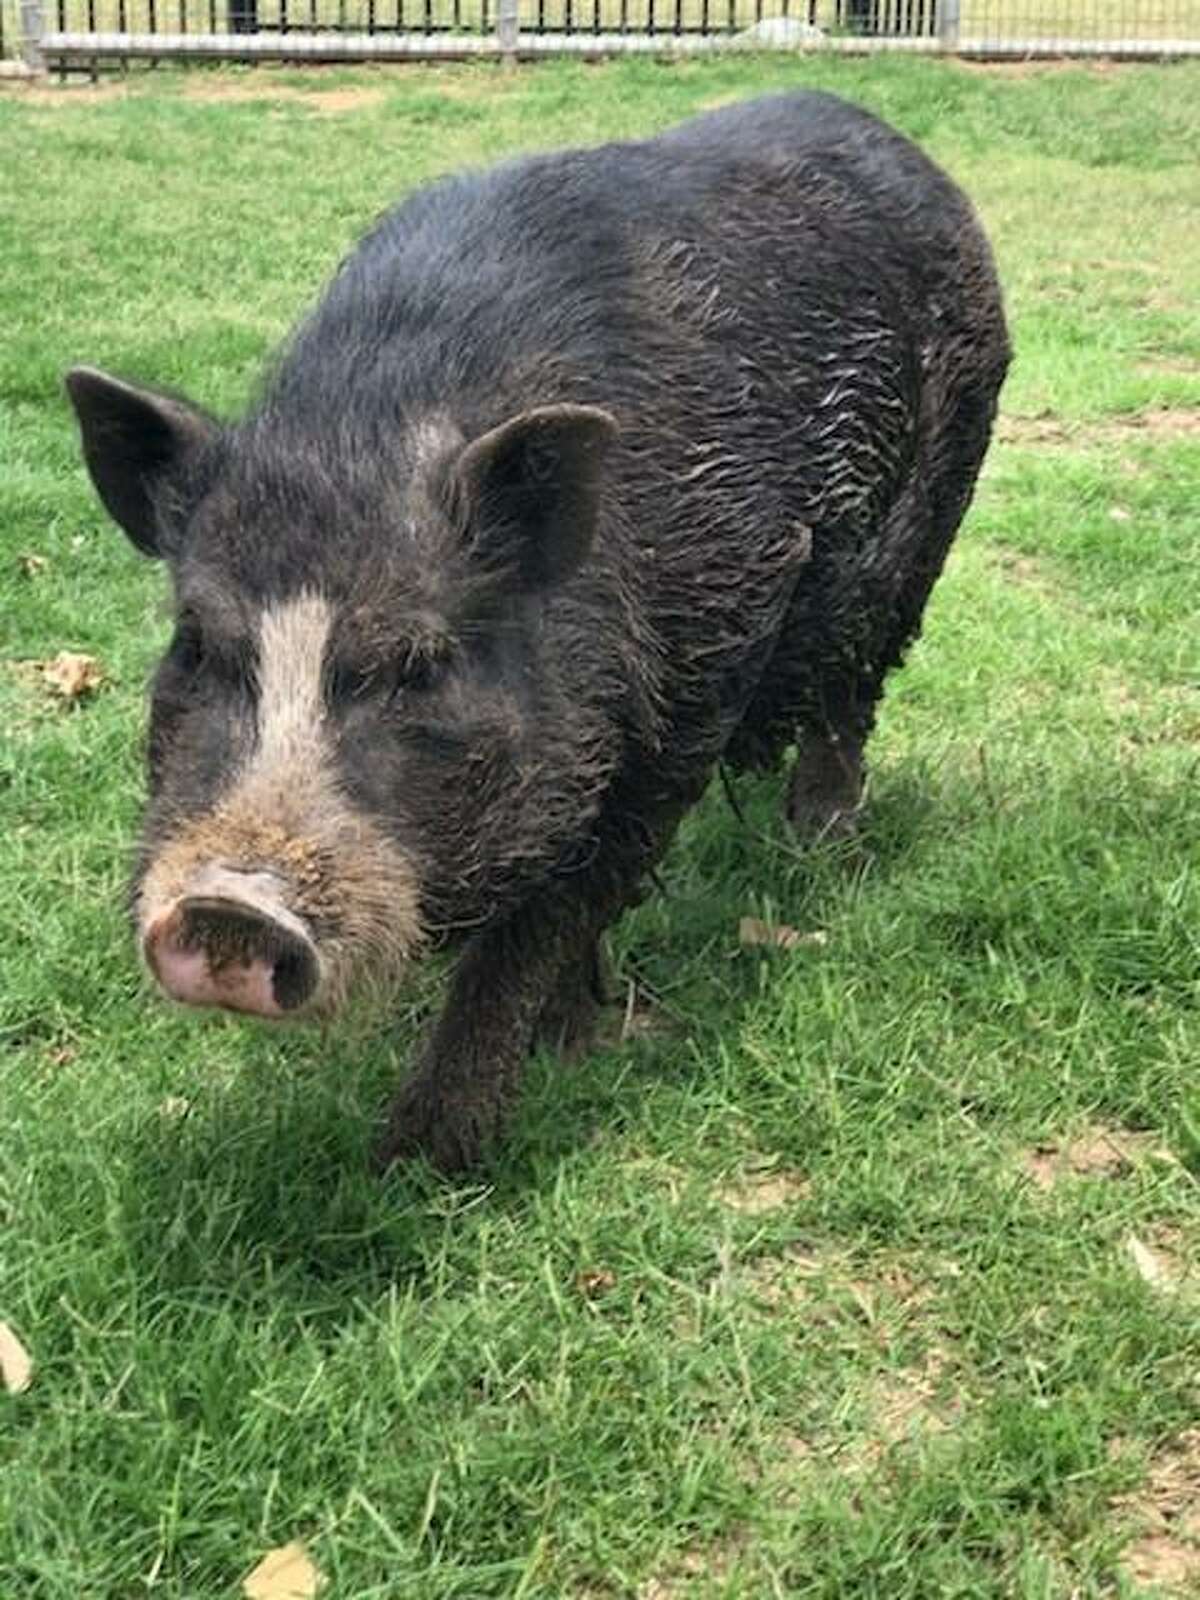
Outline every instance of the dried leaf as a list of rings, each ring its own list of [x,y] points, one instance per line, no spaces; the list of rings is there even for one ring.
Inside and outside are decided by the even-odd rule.
[[[46,557],[33,552],[21,552],[17,558],[18,565],[25,576],[31,578],[38,576],[47,570],[49,564]]]
[[[11,1327],[6,1322],[0,1321],[0,1376],[8,1393],[14,1395],[24,1392],[31,1382],[33,1367],[31,1358]]]
[[[1172,1293],[1176,1287],[1174,1276],[1163,1259],[1131,1233],[1125,1241],[1126,1250],[1137,1272],[1149,1286],[1162,1293]]]
[[[243,1582],[242,1588],[247,1600],[311,1600],[317,1593],[322,1579],[299,1541],[269,1551]]]
[[[103,681],[103,673],[96,659],[88,654],[65,651],[38,665],[44,683],[58,696],[64,700],[72,702],[96,690]]]
[[[823,929],[803,932],[789,925],[769,923],[756,918],[742,917],[739,923],[739,941],[744,946],[768,946],[789,950],[801,947],[821,947],[827,943],[828,935]]]
[[[187,1116],[191,1109],[191,1100],[185,1096],[166,1096],[160,1103],[158,1109],[160,1116],[165,1120],[179,1120]]]
[[[616,1280],[615,1274],[610,1269],[591,1269],[580,1272],[575,1279],[576,1286],[582,1294],[589,1298],[594,1298],[606,1292],[615,1286]]]

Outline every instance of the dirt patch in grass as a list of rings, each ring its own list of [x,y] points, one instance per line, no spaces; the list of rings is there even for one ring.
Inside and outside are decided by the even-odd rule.
[[[189,83],[185,91],[185,99],[201,103],[244,102],[286,102],[300,105],[324,115],[350,114],[373,108],[385,99],[385,89],[371,85],[345,85],[308,89],[285,84],[273,85],[269,79],[239,78],[225,79],[200,79]]]
[[[1001,546],[988,550],[988,560],[1004,580],[1058,606],[1073,610],[1078,608],[1078,601],[1064,586],[1062,578],[1048,562],[1024,552]]]
[[[803,1304],[807,1321],[845,1321],[847,1317],[878,1331],[886,1345],[889,1328],[909,1323],[931,1299],[936,1289],[918,1271],[900,1258],[875,1262],[868,1274],[856,1269],[847,1256],[840,1253],[796,1244],[781,1255],[765,1255],[740,1268],[731,1268],[726,1275],[731,1285],[748,1288],[755,1298],[770,1308]]]
[[[785,1170],[768,1170],[742,1174],[717,1189],[716,1197],[726,1207],[746,1215],[756,1216],[780,1210],[805,1198],[810,1192],[810,1183],[802,1174]]]
[[[1114,1501],[1114,1505],[1131,1515],[1140,1531],[1123,1553],[1120,1564],[1126,1576],[1136,1583],[1161,1586],[1169,1592],[1193,1593],[1200,1578],[1200,1428],[1188,1430],[1162,1448],[1151,1461],[1143,1487]]]
[[[1200,359],[1190,356],[1165,354],[1146,358],[1136,364],[1134,370],[1140,376],[1148,377],[1171,376],[1200,377]]]
[[[712,1543],[686,1550],[673,1560],[661,1574],[650,1578],[639,1585],[636,1592],[637,1600],[674,1600],[678,1597],[714,1591],[729,1576],[749,1547],[748,1535],[742,1530],[737,1530]]]
[[[1002,415],[997,420],[996,437],[1001,443],[1027,447],[1066,448],[1084,449],[1134,442],[1161,442],[1200,437],[1200,406],[1194,407],[1160,407],[1091,422],[1067,420],[1048,412],[1034,416]]]
[[[1072,1138],[1052,1138],[1040,1142],[1022,1158],[1022,1166],[1036,1188],[1049,1192],[1067,1177],[1080,1177],[1113,1180],[1123,1178],[1150,1159],[1171,1160],[1171,1155],[1155,1134],[1098,1126],[1084,1129]]]
[[[934,1345],[920,1365],[878,1378],[872,1386],[869,1397],[870,1425],[862,1444],[849,1450],[850,1462],[870,1467],[897,1446],[949,1431],[961,1418],[965,1409],[964,1397],[949,1381],[947,1375],[952,1364],[950,1353],[944,1346]]]
[[[1110,719],[1119,726],[1121,746],[1129,752],[1153,745],[1176,744],[1188,745],[1200,743],[1200,687],[1187,684],[1161,685],[1134,685],[1115,675],[1100,676],[1098,684],[1101,702]]]
[[[270,69],[258,68],[252,75],[220,77],[203,74],[188,79],[183,86],[182,99],[198,103],[295,103],[323,115],[346,115],[370,109],[382,102],[387,91],[381,86],[356,84],[309,88],[273,81]],[[139,73],[136,78],[102,82],[47,86],[32,85],[23,91],[27,103],[48,108],[94,104],[127,99],[145,78]]]
[[[1012,78],[1028,78],[1066,73],[1077,74],[1084,73],[1090,76],[1107,77],[1137,63],[1119,61],[1103,58],[1092,60],[1076,58],[994,60],[966,57],[952,58],[954,66],[971,74]]]
[[[1194,1300],[1198,1284],[1193,1251],[1184,1229],[1165,1223],[1153,1223],[1140,1229],[1140,1233],[1127,1235],[1124,1244],[1127,1259],[1143,1279],[1158,1295],[1184,1297],[1189,1303]]]
[[[133,85],[122,78],[95,83],[88,81],[52,85],[35,82],[20,86],[18,90],[26,104],[50,108],[73,105],[85,105],[118,100],[128,97]]]

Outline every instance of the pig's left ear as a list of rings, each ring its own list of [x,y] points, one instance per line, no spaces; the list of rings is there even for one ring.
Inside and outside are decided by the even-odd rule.
[[[79,424],[85,460],[94,485],[106,509],[139,549],[150,556],[163,555],[157,505],[160,485],[217,435],[217,422],[178,398],[136,387],[90,367],[76,367],[65,376],[66,387]]]
[[[523,590],[542,590],[568,577],[587,557],[598,518],[603,465],[619,428],[610,413],[595,407],[565,404],[531,409],[512,418],[465,446],[455,465],[456,486],[473,552],[484,566],[497,570]]]

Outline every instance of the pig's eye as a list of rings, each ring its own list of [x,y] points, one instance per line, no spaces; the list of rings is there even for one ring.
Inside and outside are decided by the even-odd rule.
[[[376,675],[372,669],[345,662],[334,662],[329,668],[327,674],[327,691],[330,702],[335,705],[344,704],[367,697],[376,686]]]
[[[206,647],[204,637],[194,619],[184,617],[179,623],[173,643],[172,653],[176,666],[187,675],[198,673],[206,662]]]
[[[230,686],[241,685],[253,672],[253,659],[248,643],[206,633],[195,618],[185,613],[179,618],[168,659],[176,671],[186,682],[194,683],[202,678]]]
[[[413,653],[397,664],[394,693],[405,691],[421,692],[433,689],[445,674],[448,663],[444,655],[433,656],[423,653]]]
[[[367,665],[335,661],[328,671],[328,692],[331,703],[343,705],[380,695],[390,701],[408,693],[420,693],[433,687],[443,671],[443,664],[424,655],[406,654],[388,661]]]

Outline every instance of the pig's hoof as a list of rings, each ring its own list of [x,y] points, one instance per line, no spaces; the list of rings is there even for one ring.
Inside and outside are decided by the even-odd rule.
[[[423,1157],[445,1175],[460,1173],[478,1164],[487,1145],[492,1142],[498,1130],[498,1117],[480,1104],[450,1102],[418,1080],[404,1087],[391,1107],[387,1126],[373,1153],[373,1167],[381,1174],[397,1163]]]
[[[787,800],[787,816],[795,833],[804,842],[850,838],[855,835],[862,806],[863,776],[861,753],[852,742],[835,740],[816,735],[805,735],[800,739]]]

